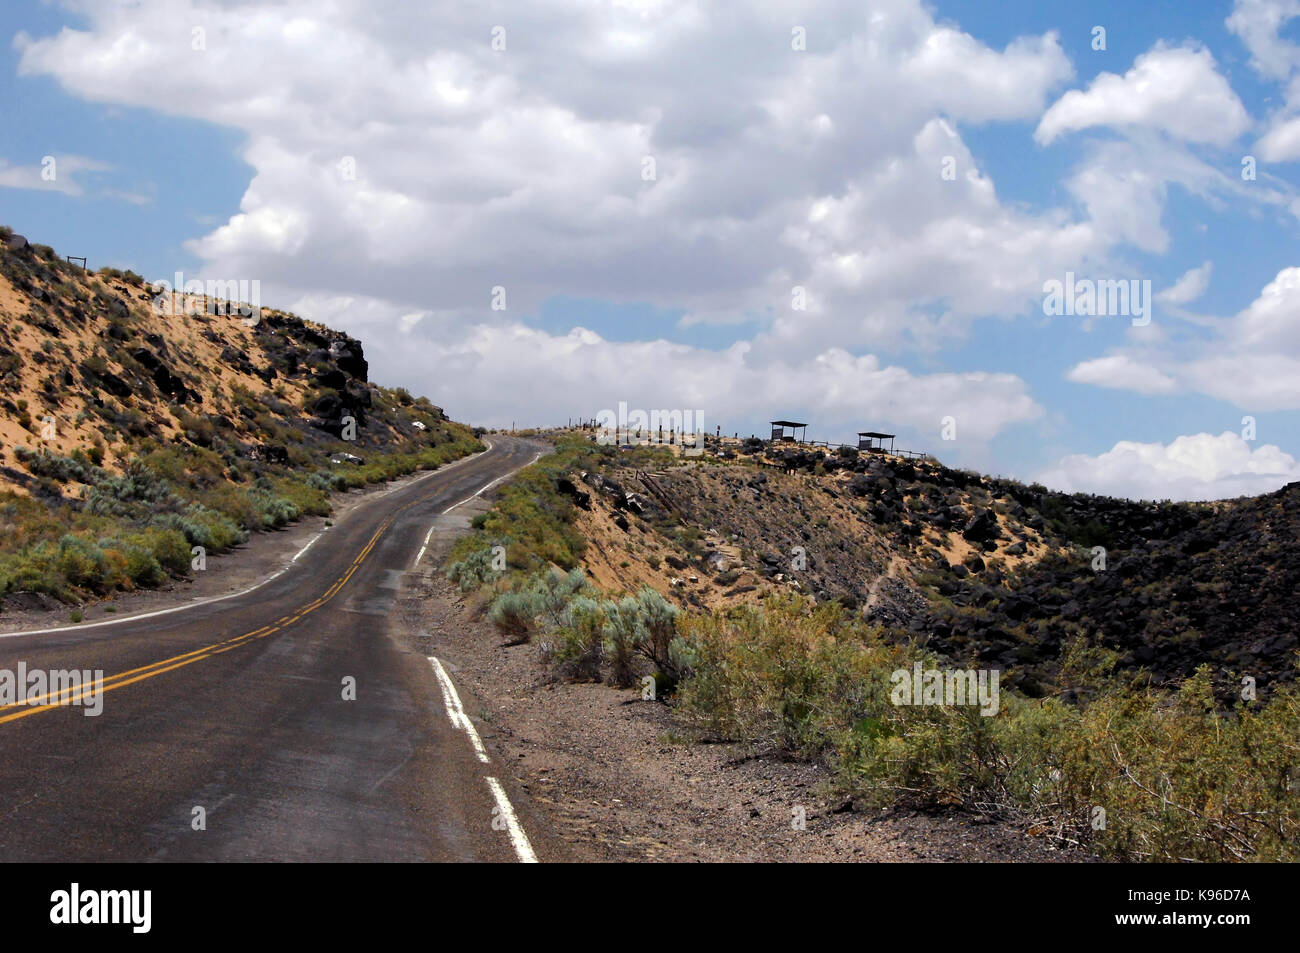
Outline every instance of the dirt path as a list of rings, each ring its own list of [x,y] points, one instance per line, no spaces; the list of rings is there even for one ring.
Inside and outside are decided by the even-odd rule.
[[[880,591],[885,581],[898,577],[899,570],[903,564],[902,558],[894,555],[889,562],[886,572],[878,576],[872,583],[866,600],[864,604],[864,611],[869,610],[878,604],[880,597]]]

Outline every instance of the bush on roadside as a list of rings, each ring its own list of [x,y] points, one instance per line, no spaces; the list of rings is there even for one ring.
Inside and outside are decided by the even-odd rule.
[[[550,658],[569,677],[576,681],[599,681],[603,656],[603,637],[606,618],[604,608],[597,600],[585,595],[575,595],[565,607],[561,624],[556,627],[551,635]]]
[[[604,618],[603,639],[604,654],[611,670],[610,683],[619,688],[627,688],[636,683],[635,663],[638,647],[645,637],[640,605],[635,597],[628,596],[621,599],[606,601],[603,605]]]
[[[473,551],[448,566],[446,572],[448,579],[457,585],[463,592],[477,589],[501,576],[501,572],[493,568],[493,552],[491,548],[482,548]]]
[[[488,614],[489,620],[494,624],[507,636],[509,646],[528,642],[537,627],[537,617],[540,611],[539,603],[534,593],[523,591],[509,591],[501,594],[494,600]]]

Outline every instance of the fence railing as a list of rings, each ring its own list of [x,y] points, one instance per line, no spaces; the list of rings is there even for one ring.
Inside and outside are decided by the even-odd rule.
[[[782,440],[764,440],[763,442],[776,447],[806,447],[823,448],[827,450],[854,449],[866,453],[877,453],[894,456],[910,460],[937,460],[930,452],[904,449],[879,449],[863,450],[852,444],[822,440],[786,438]],[[699,446],[698,440],[700,435],[675,433],[661,443],[656,438],[656,434],[633,434],[622,432],[619,436],[620,442],[636,446],[658,445],[667,446],[677,445],[689,448]],[[737,441],[743,443],[746,438],[722,436],[720,440],[711,434],[703,433],[703,442],[713,444]],[[578,429],[609,437],[615,432],[611,429],[588,425],[568,428]]]
[[[855,449],[865,453],[876,453],[901,457],[907,459],[921,460],[934,459],[928,452],[902,449],[892,449],[888,450],[875,448],[870,450],[863,450],[851,444],[817,440],[787,441],[795,446],[806,446],[819,447],[831,450],[837,450],[842,448]]]

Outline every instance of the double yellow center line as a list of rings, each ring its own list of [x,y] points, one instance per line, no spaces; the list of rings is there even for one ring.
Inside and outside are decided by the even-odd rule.
[[[153,663],[106,677],[101,687],[93,684],[63,689],[0,707],[0,724],[27,717],[38,713],[73,704],[99,691],[107,692],[149,679],[240,647],[278,632],[329,602],[352,577],[372,551],[380,538],[400,514],[421,501],[416,500],[396,510],[385,519],[346,571],[320,597],[273,623],[235,637]]]

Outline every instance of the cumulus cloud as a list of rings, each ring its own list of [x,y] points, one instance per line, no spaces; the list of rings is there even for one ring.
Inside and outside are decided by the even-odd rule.
[[[1188,142],[1228,144],[1249,127],[1249,117],[1239,98],[1221,75],[1209,50],[1158,45],[1136,59],[1126,74],[1102,73],[1084,90],[1069,90],[1043,115],[1033,137],[1046,145],[1066,133],[1094,126],[1140,126],[1158,130]]]
[[[936,18],[917,0],[883,0],[867,10],[846,0],[784,12],[757,5],[721,8],[677,0],[654,4],[417,6],[382,0],[264,4],[143,1],[135,4],[79,3],[85,27],[16,40],[22,74],[52,76],[75,96],[212,121],[242,130],[253,175],[236,213],[188,246],[210,272],[261,279],[264,300],[312,301],[322,318],[366,335],[378,374],[423,389],[429,354],[460,354],[475,371],[443,370],[448,407],[467,417],[500,421],[500,403],[478,392],[489,363],[485,342],[554,385],[557,374],[531,357],[578,360],[570,335],[533,332],[527,352],[514,348],[524,317],[561,295],[648,304],[689,314],[686,324],[752,322],[760,330],[723,364],[750,389],[799,380],[804,407],[906,371],[879,363],[881,349],[948,341],[978,318],[1024,314],[1039,298],[1042,276],[1105,254],[1113,237],[1061,210],[1034,212],[1002,202],[957,132],[960,125],[1035,118],[1073,70],[1055,34],[1021,37],[998,49]],[[1037,408],[1009,376],[916,374],[905,382],[920,393],[979,407],[984,392],[1011,399],[1008,413],[989,407],[971,434],[987,434]],[[569,396],[539,386],[537,409],[605,400],[590,363],[567,369]],[[603,362],[627,381],[643,353],[605,341]],[[664,357],[707,374],[721,359],[712,351],[687,349]],[[432,334],[432,351],[413,352],[404,333]],[[806,50],[791,48],[792,22],[805,30]],[[488,308],[497,286],[507,292],[507,311]],[[504,49],[493,49],[490,24],[503,26]],[[900,406],[891,411],[902,424],[922,418]],[[686,388],[684,379],[657,376],[666,390]],[[803,288],[807,309],[793,308],[794,288]],[[942,176],[949,158],[958,166],[955,179]]]
[[[1204,294],[1208,287],[1212,271],[1212,262],[1206,261],[1202,265],[1188,270],[1170,287],[1159,292],[1156,296],[1158,302],[1173,305],[1184,305],[1196,300]]]
[[[1300,158],[1300,116],[1290,117],[1279,115],[1271,123],[1269,127],[1256,143],[1255,151],[1262,160],[1269,162],[1287,162]]]
[[[1136,59],[1124,75],[1102,72],[1085,88],[1067,91],[1043,114],[1033,136],[1040,145],[1048,145],[1071,133],[1095,131],[1082,140],[1082,159],[1064,184],[1079,207],[1086,212],[1086,223],[1116,246],[1128,245],[1144,252],[1164,255],[1172,241],[1162,219],[1172,186],[1177,186],[1216,209],[1234,205],[1250,206],[1292,219],[1300,216],[1297,192],[1289,183],[1269,175],[1246,183],[1223,158],[1222,149],[1236,141],[1252,121],[1208,50],[1190,43],[1174,48],[1160,41]],[[1180,305],[1166,297],[1161,303],[1172,310]],[[1080,261],[1073,270],[1082,274],[1087,266]]]
[[[963,441],[984,442],[1006,428],[1036,421],[1044,413],[1021,379],[1013,374],[978,372],[916,374],[871,355],[857,356],[836,347],[806,358],[761,358],[747,341],[716,352],[663,340],[613,341],[581,326],[559,335],[517,323],[472,325],[461,333],[447,333],[458,321],[453,315],[410,315],[403,331],[388,344],[408,358],[395,364],[392,383],[417,388],[448,408],[462,404],[471,389],[477,405],[475,421],[492,426],[554,423],[571,417],[591,417],[624,401],[631,407],[701,411],[708,429],[718,426],[731,433],[778,415],[795,415],[813,421],[812,437],[843,440],[870,421],[890,421],[919,449],[936,449],[944,417],[955,416]],[[342,312],[369,317],[373,331],[386,321],[384,306],[357,300],[338,302],[317,298],[296,302],[295,308],[333,323]]]
[[[1249,126],[1249,115],[1219,70],[1209,50],[1159,45],[1137,57],[1132,68],[1122,76],[1102,72],[1084,91],[1070,90],[1047,110],[1034,133],[1037,141],[1046,145],[1065,133],[1098,126],[1154,128],[1181,140],[1225,145],[1239,136]]]
[[[1300,88],[1297,84],[1297,70],[1300,66],[1300,46],[1281,36],[1281,30],[1300,14],[1300,3],[1295,0],[1236,0],[1233,11],[1226,21],[1226,27],[1240,38],[1250,53],[1250,64],[1260,76],[1267,80],[1280,83],[1286,82],[1283,105],[1268,119],[1266,129],[1254,146],[1255,153],[1266,162],[1288,162],[1300,159]]]
[[[77,0],[78,26],[16,40],[20,74],[48,76],[82,99],[147,108],[236,128],[253,174],[237,210],[187,245],[209,274],[261,280],[263,297],[362,336],[377,378],[433,394],[460,418],[500,425],[526,407],[537,423],[590,413],[618,402],[702,408],[719,423],[806,412],[836,436],[868,422],[932,439],[941,417],[957,415],[963,436],[980,441],[1042,415],[1024,382],[1012,374],[935,372],[934,355],[986,319],[1006,320],[1038,310],[1045,277],[1105,272],[1123,244],[1158,253],[1170,242],[1160,221],[1170,183],[1202,197],[1284,205],[1293,199],[1281,186],[1243,185],[1182,147],[1231,141],[1244,127],[1244,111],[1204,49],[1155,47],[1122,76],[1104,76],[1044,109],[1074,73],[1055,33],[1017,38],[999,49],[936,17],[920,0],[821,3],[791,11],[756,5],[721,7],[682,0],[604,5],[507,3],[414,5],[388,0],[283,3]],[[1043,142],[1096,125],[1122,129],[1121,141],[1089,142],[1068,186],[1071,208],[1006,202],[961,133],[974,124],[1033,121]],[[720,351],[674,343],[648,330],[633,342],[579,328],[544,331],[528,324],[541,305],[564,297],[649,305],[688,316],[666,338],[709,323],[756,329],[750,338]],[[1181,376],[1138,355],[1078,369],[1077,380],[1165,392]],[[791,48],[792,22],[805,30],[806,49]],[[893,355],[910,347],[925,373]],[[491,24],[503,26],[504,49],[493,49]],[[490,308],[495,287],[507,294],[505,311]]]
[[[1251,55],[1250,65],[1263,76],[1276,80],[1285,79],[1300,61],[1300,47],[1280,36],[1280,30],[1288,21],[1300,15],[1300,3],[1295,0],[1236,0],[1233,10],[1225,22],[1229,30],[1241,38]]]
[[[1207,321],[1210,332],[1207,338],[1129,347],[1103,358],[1083,361],[1066,374],[1069,380],[1148,393],[1195,392],[1228,401],[1248,412],[1300,410],[1300,320],[1300,267],[1284,268],[1248,307],[1230,318]]]
[[[1170,393],[1178,389],[1175,380],[1169,376],[1124,354],[1118,354],[1080,362],[1067,373],[1067,379],[1071,381],[1105,387],[1131,390],[1148,395]]]
[[[1070,492],[1077,491],[1144,499],[1211,500],[1270,492],[1300,478],[1300,462],[1274,445],[1253,446],[1231,430],[1216,436],[1207,433],[1179,436],[1168,444],[1121,441],[1099,456],[1071,455],[1062,459],[1056,467],[1038,475],[1037,479],[1046,485]]]
[[[1029,118],[1040,113],[1049,91],[1073,73],[1055,35],[1024,38],[999,51],[933,19],[915,0],[887,0],[866,13],[850,2],[821,5],[794,18],[807,30],[808,50],[790,49],[791,14],[755,8],[719,9],[682,2],[623,6],[439,5],[422,8],[382,3],[191,4],[150,0],[136,5],[87,4],[88,29],[18,40],[21,73],[52,75],[77,95],[94,100],[145,106],[238,127],[248,135],[245,157],[256,171],[237,214],[191,247],[221,272],[260,274],[264,287],[369,295],[409,306],[481,309],[493,285],[505,285],[516,312],[561,294],[650,302],[702,314],[766,313],[820,265],[787,236],[819,201],[868,184],[911,155],[917,132],[938,114],[970,122]],[[862,296],[898,322],[906,304],[868,288]],[[916,186],[939,180],[939,169],[908,164]],[[487,24],[503,24],[506,49],[493,51]],[[951,227],[972,230],[981,224],[950,213]],[[191,48],[195,24],[206,31],[203,50]],[[915,282],[932,266],[928,260],[907,268]],[[641,177],[646,156],[655,160],[654,179]],[[339,174],[344,159],[352,160],[355,179]]]

